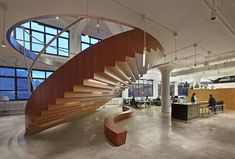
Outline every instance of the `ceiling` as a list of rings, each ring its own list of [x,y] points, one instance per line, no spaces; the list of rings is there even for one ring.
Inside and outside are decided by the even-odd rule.
[[[87,0],[52,0],[48,1],[44,0],[39,1],[25,0],[17,1],[19,0],[1,0],[0,3],[3,3],[7,5],[6,17],[6,29],[18,22],[30,18],[48,15],[69,15],[74,16],[87,14],[93,16],[103,17],[126,23],[143,29],[158,39],[163,46],[166,57],[162,57],[155,65],[172,64],[174,68],[189,67],[194,67],[196,60],[196,65],[204,64],[206,60],[212,61],[225,60],[232,57],[235,57],[235,35],[230,31],[234,30],[233,26],[235,26],[235,0],[215,0],[215,4],[217,13],[217,18],[212,21],[211,18],[211,14],[212,0],[148,0],[144,1],[140,0],[101,0],[97,1],[93,0],[89,0],[88,12],[87,9]],[[19,58],[23,58],[19,55],[18,55],[15,50],[9,47],[9,44],[7,48],[0,48],[1,58],[5,55]],[[103,29],[106,34],[114,34],[111,32],[115,32],[111,24],[106,23]],[[93,21],[90,26],[92,28],[97,22]],[[174,32],[177,32],[177,38],[174,37]],[[47,66],[39,66],[43,68]],[[0,21],[2,25],[2,18]],[[196,43],[196,50],[194,46]],[[2,17],[2,12],[0,16]]]

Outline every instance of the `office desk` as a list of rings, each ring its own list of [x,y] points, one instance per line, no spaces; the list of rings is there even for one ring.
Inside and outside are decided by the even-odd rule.
[[[151,106],[151,102],[149,101],[137,101],[137,106],[140,108],[142,108],[142,106],[145,106],[143,108],[147,109],[146,108]]]

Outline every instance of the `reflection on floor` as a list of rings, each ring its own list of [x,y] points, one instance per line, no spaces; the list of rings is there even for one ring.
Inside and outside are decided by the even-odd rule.
[[[127,140],[125,145],[118,147],[113,146],[105,137],[103,131],[103,120],[108,115],[122,110],[120,107],[105,108],[101,108],[94,113],[82,117],[78,119],[58,126],[44,131],[32,136],[24,136],[24,115],[14,116],[10,116],[0,117],[0,158],[3,159],[88,159],[171,159],[186,159],[193,158],[204,159],[208,158],[219,159],[230,159],[235,158],[235,111],[224,112],[209,118],[200,118],[188,121],[171,120],[169,114],[162,114],[159,107],[154,107],[146,109],[135,110],[134,116],[119,123],[128,130]]]

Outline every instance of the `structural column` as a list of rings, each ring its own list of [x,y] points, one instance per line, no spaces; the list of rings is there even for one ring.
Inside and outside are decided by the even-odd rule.
[[[171,105],[170,100],[170,74],[173,68],[172,66],[163,66],[165,67],[160,67],[159,69],[161,72],[161,97],[162,101],[161,99],[162,112],[165,113],[166,113],[170,112],[170,103]]]
[[[180,82],[176,81],[174,83],[174,95],[177,96],[178,96],[178,87],[179,83]]]
[[[122,98],[128,98],[128,89],[127,88],[123,91],[122,96]]]
[[[156,80],[154,80],[153,87],[153,97],[155,98],[161,95],[158,94],[158,81]]]

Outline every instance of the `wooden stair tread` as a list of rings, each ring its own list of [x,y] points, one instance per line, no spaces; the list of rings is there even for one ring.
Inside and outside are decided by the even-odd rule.
[[[128,77],[132,79],[131,83],[132,81],[135,82],[136,81],[135,77],[131,70],[131,69],[127,63],[126,61],[117,61],[116,63],[116,67],[117,67],[123,71]]]
[[[132,57],[126,57],[126,61],[132,71],[133,75],[134,75],[136,80],[140,79],[139,78],[139,71],[137,67],[136,60],[136,59]]]
[[[72,102],[77,101],[81,101],[79,102],[84,101],[88,101],[104,98],[110,98],[114,97],[114,95],[111,95],[107,96],[97,97],[93,97],[79,98],[60,98],[56,99],[56,104],[60,104]]]
[[[109,89],[113,89],[116,87],[111,85],[110,85],[107,83],[99,81],[92,79],[87,79],[83,80],[83,85],[86,86],[94,87],[99,88]]]
[[[85,111],[94,107],[98,107],[98,106],[100,107],[104,104],[100,105],[100,103],[96,103],[98,104],[95,104],[88,106],[85,108],[85,107],[81,109],[76,109],[76,108],[65,110],[64,111],[53,114],[46,115],[42,116],[39,116],[33,119],[33,123],[30,125],[34,125],[34,123],[40,123],[47,122],[53,119],[62,118],[66,115],[70,113],[77,112],[77,111],[81,111],[81,112]],[[104,101],[103,103],[105,103]]]
[[[98,88],[94,87],[84,86],[75,85],[73,88],[73,91],[76,92],[110,92],[114,90],[103,88]]]
[[[100,97],[109,96],[115,94],[112,92],[104,92],[106,93],[98,92],[89,93],[85,92],[86,93],[82,92],[65,92],[64,97],[67,98],[75,98],[73,97],[78,98],[76,97],[80,98],[93,97]]]

